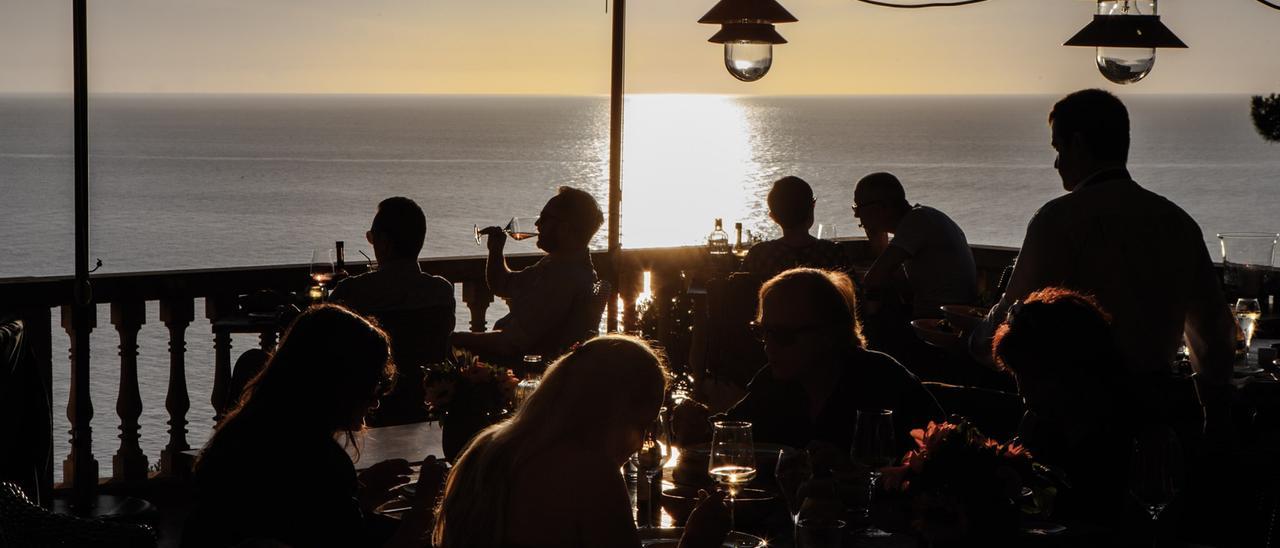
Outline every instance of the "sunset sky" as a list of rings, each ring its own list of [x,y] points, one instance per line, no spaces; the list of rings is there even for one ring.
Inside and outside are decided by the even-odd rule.
[[[97,92],[294,93],[492,93],[607,94],[610,17],[602,0],[101,0],[89,2],[90,89]],[[776,48],[773,70],[762,81],[747,85],[733,80],[723,68],[720,46],[705,42],[715,28],[694,23],[714,0],[634,0],[629,3],[627,91],[639,93],[876,94],[1056,93],[1087,86],[1118,88],[1097,75],[1091,49],[1062,47],[1061,43],[1091,19],[1092,0],[993,0],[972,6],[924,10],[893,10],[846,0],[782,0],[800,22],[778,26],[790,43]],[[1165,21],[1192,49],[1161,51],[1152,75],[1124,91],[1148,93],[1252,93],[1280,91],[1280,13],[1250,0],[1165,0],[1159,7]],[[0,0],[0,92],[67,92],[71,88],[70,0]]]

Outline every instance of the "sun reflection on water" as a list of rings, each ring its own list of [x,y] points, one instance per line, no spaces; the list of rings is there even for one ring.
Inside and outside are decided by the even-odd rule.
[[[749,228],[756,226],[764,215],[758,211],[759,193],[768,182],[761,180],[761,168],[755,158],[752,136],[756,130],[743,107],[735,97],[704,95],[638,95],[628,97],[625,105],[623,170],[622,237],[624,246],[630,248],[704,243],[715,218],[722,218],[732,239],[734,222],[755,219],[744,224]]]

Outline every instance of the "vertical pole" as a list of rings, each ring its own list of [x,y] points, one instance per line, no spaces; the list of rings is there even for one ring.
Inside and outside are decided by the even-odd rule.
[[[73,0],[74,144],[75,267],[75,283],[72,308],[73,366],[72,391],[74,395],[72,425],[74,442],[71,457],[72,477],[63,479],[72,482],[73,497],[78,504],[88,502],[97,491],[97,467],[92,455],[90,421],[92,414],[89,392],[89,378],[90,362],[89,343],[91,315],[96,313],[92,306],[92,294],[89,275],[88,132],[86,0]]]
[[[619,287],[618,280],[618,268],[620,264],[620,210],[622,195],[621,178],[623,110],[625,49],[625,26],[626,0],[613,0],[611,80],[610,101],[610,142],[609,173],[610,179],[608,211],[608,249],[613,279],[611,284],[616,295],[611,295],[608,301],[606,327],[609,332],[616,332],[618,327],[618,309],[616,293]]]

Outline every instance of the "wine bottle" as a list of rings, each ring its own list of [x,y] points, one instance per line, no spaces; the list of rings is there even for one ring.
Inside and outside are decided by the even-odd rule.
[[[334,284],[349,276],[349,275],[345,267],[345,258],[344,241],[339,240],[335,242],[335,251],[334,274],[332,280]]]

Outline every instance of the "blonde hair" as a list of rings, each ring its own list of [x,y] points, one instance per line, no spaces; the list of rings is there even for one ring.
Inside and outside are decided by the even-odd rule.
[[[446,483],[433,534],[433,545],[441,548],[501,546],[505,539],[508,490],[514,475],[531,459],[546,452],[548,448],[574,441],[601,442],[610,431],[629,425],[645,424],[655,412],[665,392],[668,377],[663,359],[644,341],[630,336],[608,335],[590,340],[559,359],[549,367],[539,387],[527,398],[514,416],[477,434],[458,458]]]

